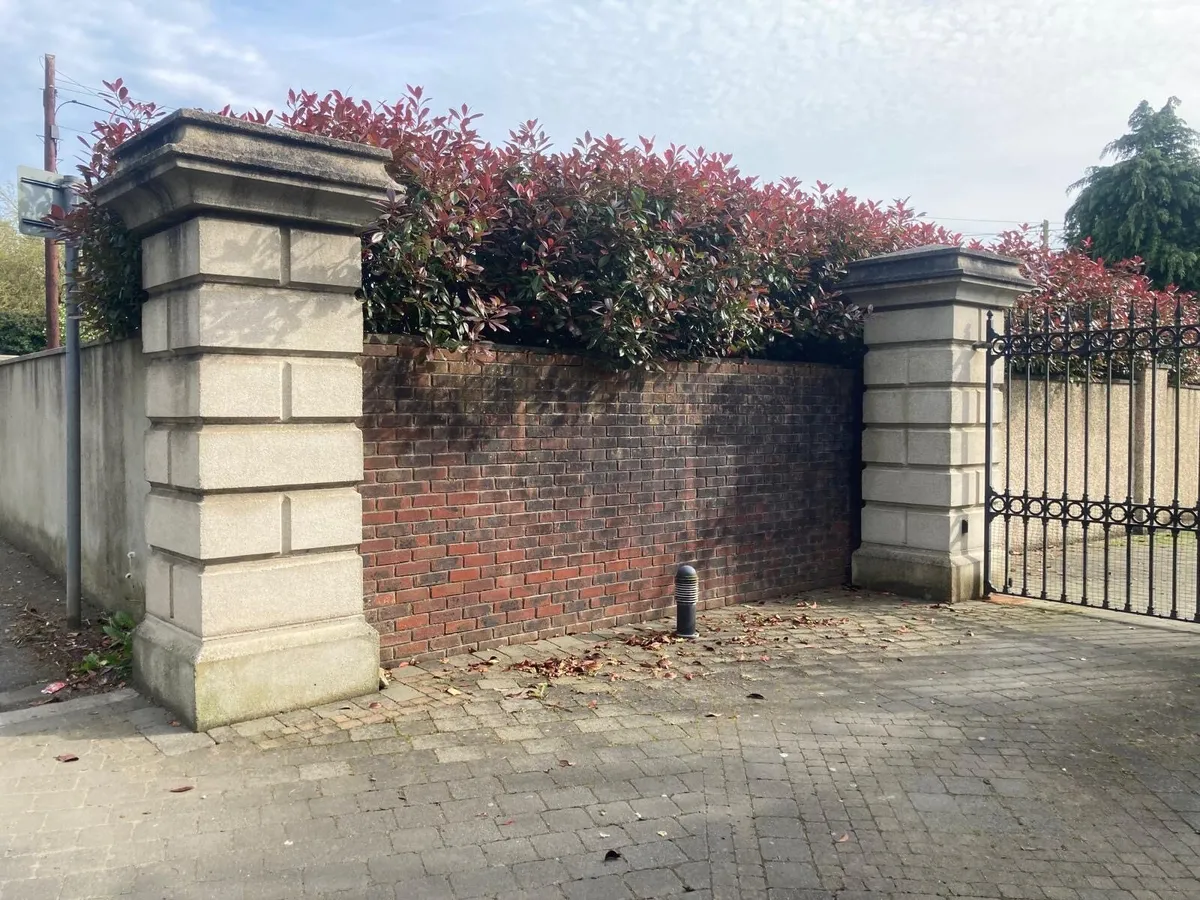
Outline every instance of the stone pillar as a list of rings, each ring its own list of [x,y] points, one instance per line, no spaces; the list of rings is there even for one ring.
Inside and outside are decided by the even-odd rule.
[[[865,322],[863,473],[862,545],[851,558],[854,584],[941,603],[982,597],[985,489],[985,351],[978,343],[985,338],[987,311],[996,311],[995,327],[1002,330],[1001,311],[1032,286],[1021,277],[1016,260],[954,247],[932,246],[870,258],[851,265],[842,289],[850,301],[873,308]],[[1004,411],[999,389],[1003,368],[995,366],[994,425],[1000,425]]]
[[[151,551],[146,578],[146,616],[135,634],[135,676],[140,685],[197,730],[371,692],[378,687],[378,638],[362,614],[361,527],[362,439],[354,420],[361,414],[362,311],[354,291],[361,285],[360,234],[385,188],[385,151],[182,109],[119,148],[117,171],[98,188],[99,201],[115,210],[143,245],[143,285],[150,296],[142,309],[142,342],[147,358],[145,469],[151,487],[144,526]]]

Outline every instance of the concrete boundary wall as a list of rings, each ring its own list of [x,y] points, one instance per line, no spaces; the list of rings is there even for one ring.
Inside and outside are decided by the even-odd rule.
[[[1012,375],[996,396],[997,423],[993,445],[992,488],[1012,494],[1062,496],[1065,488],[1067,497],[1122,500],[1131,495],[1136,502],[1147,502],[1152,494],[1157,504],[1168,504],[1177,496],[1183,506],[1195,505],[1200,499],[1200,390],[1188,386],[1177,392],[1164,369],[1154,380],[1142,373],[1131,389],[1129,382],[1086,384],[1052,379],[1048,386],[1044,378]],[[1175,480],[1175,408],[1178,393],[1179,416],[1178,485]],[[1021,549],[1023,530],[1016,528],[1010,531],[1009,549]],[[1047,535],[1050,546],[1062,543],[1062,529],[1052,527]],[[1040,527],[1029,534],[1029,548],[1042,546]]]
[[[144,477],[145,366],[140,339],[84,346],[81,356],[82,534],[82,587],[85,599],[104,609],[140,613],[144,605],[146,552],[142,511],[148,487]],[[0,360],[0,538],[28,553],[48,572],[64,576],[66,507],[65,470],[64,350],[52,351]]]

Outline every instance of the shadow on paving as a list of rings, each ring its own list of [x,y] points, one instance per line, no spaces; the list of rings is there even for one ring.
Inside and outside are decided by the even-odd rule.
[[[65,617],[62,585],[39,568],[26,556],[0,541],[0,711],[26,704],[30,686],[41,687],[61,674],[49,663],[41,659],[31,648],[16,645],[13,641],[19,618],[25,607],[31,605],[45,611],[61,608]]]
[[[99,625],[101,613],[85,599],[83,605],[83,628],[67,629],[65,591],[61,581],[44,571],[31,557],[0,541],[0,713],[45,704],[55,704],[70,698],[107,691],[121,686],[119,675],[106,671],[81,674],[78,670],[79,661],[90,651],[103,651],[107,641]],[[55,681],[65,681],[67,685],[52,697],[41,694],[42,688]]]
[[[192,736],[171,733],[168,714],[135,697],[88,713],[0,728],[0,897],[72,897],[619,898],[642,897],[913,900],[919,897],[1180,900],[1200,896],[1200,703],[1196,632],[1101,620],[1063,611],[979,603],[948,609],[825,591],[795,602],[731,608],[704,614],[699,642],[674,641],[664,625],[634,627],[406,667],[384,693]],[[175,740],[209,745],[191,752]]]

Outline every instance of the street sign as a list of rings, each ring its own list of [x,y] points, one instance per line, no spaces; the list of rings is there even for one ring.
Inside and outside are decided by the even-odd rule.
[[[76,179],[71,176],[20,166],[19,165],[17,199],[20,232],[25,235],[44,238],[55,238],[59,236],[57,228],[47,220],[57,207],[60,214],[71,208],[70,186]]]

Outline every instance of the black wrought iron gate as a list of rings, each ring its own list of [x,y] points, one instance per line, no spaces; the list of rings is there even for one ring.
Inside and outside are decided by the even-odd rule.
[[[1066,310],[1014,311],[989,317],[987,343],[988,374],[985,407],[987,446],[984,571],[988,591],[1199,622],[1200,555],[1197,551],[1200,510],[1200,323],[1185,320],[1184,308],[1143,309],[1133,302]]]

